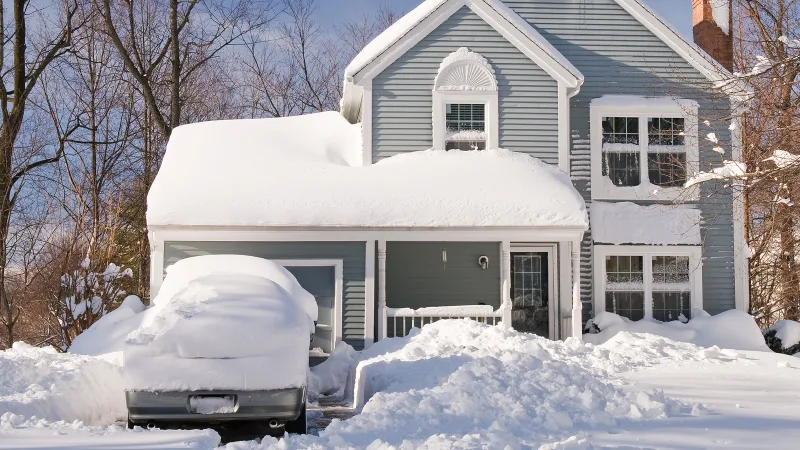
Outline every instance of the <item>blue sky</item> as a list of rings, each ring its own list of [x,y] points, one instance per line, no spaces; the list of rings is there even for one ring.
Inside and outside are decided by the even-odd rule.
[[[374,11],[381,4],[392,5],[396,10],[408,12],[423,1],[421,0],[318,0],[319,16],[337,22],[350,17],[361,17],[367,12]],[[686,37],[691,38],[691,0],[643,0],[647,4],[678,31]]]

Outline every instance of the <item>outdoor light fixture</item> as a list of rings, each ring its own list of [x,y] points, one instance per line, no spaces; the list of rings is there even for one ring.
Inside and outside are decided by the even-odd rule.
[[[480,266],[483,270],[487,270],[489,266],[489,258],[486,256],[480,256],[478,260],[478,262]]]

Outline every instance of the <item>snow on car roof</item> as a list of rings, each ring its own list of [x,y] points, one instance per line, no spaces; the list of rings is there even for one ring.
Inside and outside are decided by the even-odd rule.
[[[385,159],[371,166],[362,166],[360,125],[350,125],[339,113],[330,112],[286,118],[198,123],[177,128],[172,134],[162,166],[148,196],[148,226],[278,226],[301,227],[419,227],[543,226],[586,227],[588,221],[584,202],[564,172],[535,158],[505,150],[467,152],[434,150],[411,152]]]

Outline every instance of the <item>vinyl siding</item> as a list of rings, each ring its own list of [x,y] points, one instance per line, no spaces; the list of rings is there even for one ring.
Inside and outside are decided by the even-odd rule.
[[[503,0],[526,20],[583,73],[586,81],[579,95],[571,99],[571,173],[576,187],[590,206],[591,201],[589,105],[592,99],[608,94],[682,97],[700,102],[701,169],[707,169],[721,159],[702,138],[709,132],[717,133],[726,149],[730,149],[730,137],[724,120],[729,114],[729,99],[709,94],[709,83],[702,75],[612,0]],[[432,146],[432,88],[440,62],[450,53],[465,46],[487,58],[496,71],[500,90],[500,145],[557,165],[557,83],[465,6],[373,80],[373,160],[377,161],[403,152],[423,150]],[[734,308],[734,267],[732,197],[730,190],[710,183],[702,187],[700,207],[702,214],[704,307],[712,314]],[[592,314],[592,236],[588,232],[582,246],[582,280],[581,291],[586,319]],[[703,120],[710,120],[712,127],[702,126]]]
[[[730,134],[725,123],[730,112],[728,99],[708,94],[709,83],[703,76],[612,0],[503,0],[526,20],[583,73],[586,81],[579,95],[573,98],[571,104],[572,152],[571,167],[574,183],[587,202],[591,203],[589,105],[592,99],[608,94],[679,97],[697,100],[700,104],[701,168],[706,169],[721,158],[711,150],[713,145],[701,138],[713,131],[720,136],[723,148],[730,149]],[[732,198],[730,190],[712,184],[703,186],[699,207],[702,213],[704,307],[712,314],[734,308],[734,268]],[[586,317],[591,314],[592,276],[591,238],[587,235],[582,250],[582,295]],[[703,120],[710,120],[712,128],[702,125]]]
[[[500,243],[454,243],[388,242],[387,247],[387,306],[395,308],[418,308],[434,306],[452,306],[485,304],[492,305],[496,310],[500,305]],[[478,264],[478,258],[486,255],[489,259],[489,269],[483,270]],[[447,249],[447,263],[443,263],[443,249]]]
[[[432,148],[432,88],[442,60],[461,47],[465,47],[484,56],[494,68],[499,86],[499,115],[500,123],[499,142],[501,147],[528,154],[557,165],[557,83],[547,74],[468,8],[463,7],[414,47],[403,55],[373,80],[373,162],[405,152],[424,150]]]
[[[188,257],[215,254],[237,254],[272,259],[343,259],[343,340],[360,351],[364,347],[365,279],[365,242],[293,242],[289,243],[273,242],[165,242],[164,268]]]

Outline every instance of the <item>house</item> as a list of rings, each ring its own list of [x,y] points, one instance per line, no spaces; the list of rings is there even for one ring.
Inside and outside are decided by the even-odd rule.
[[[359,348],[445,317],[469,317],[557,339],[581,335],[584,322],[598,311],[609,311],[633,319],[676,320],[699,308],[712,313],[748,308],[747,255],[741,220],[742,207],[729,185],[710,183],[684,189],[686,179],[721,162],[720,151],[735,159],[739,151],[738,128],[728,125],[742,88],[727,81],[732,62],[731,16],[706,0],[694,0],[695,39],[705,50],[683,39],[638,0],[426,0],[369,44],[346,69],[341,112],[289,118],[195,124],[176,129],[149,197],[148,222],[152,252],[152,294],[157,293],[166,267],[182,258],[209,253],[249,254],[279,261],[319,300],[321,314],[316,345],[328,354],[340,339]],[[719,144],[703,138],[714,132]]]

